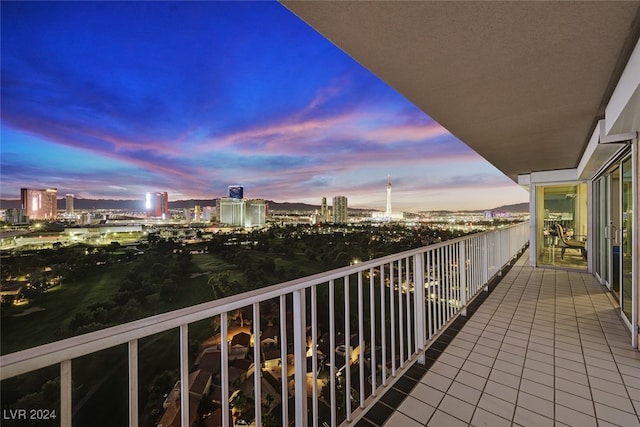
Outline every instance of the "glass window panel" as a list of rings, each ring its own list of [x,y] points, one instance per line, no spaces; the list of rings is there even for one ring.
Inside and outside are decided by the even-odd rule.
[[[539,244],[538,249],[538,264],[580,269],[587,269],[586,254],[587,226],[587,184],[575,184],[539,187],[537,194],[537,231]]]
[[[632,169],[631,158],[627,158],[622,164],[621,180],[622,192],[621,209],[622,207],[621,230],[621,260],[622,264],[621,273],[622,290],[621,300],[622,310],[627,318],[631,321],[632,313],[632,263],[633,253],[632,236],[633,231],[632,226],[633,214],[632,210],[633,204]]]

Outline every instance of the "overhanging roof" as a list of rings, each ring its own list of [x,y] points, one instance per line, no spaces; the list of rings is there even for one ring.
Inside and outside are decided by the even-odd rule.
[[[286,7],[412,102],[516,182],[518,175],[535,171],[576,168],[598,119],[603,118],[606,105],[640,34],[640,1],[614,2],[482,2],[426,1],[422,2],[350,1],[282,1]]]

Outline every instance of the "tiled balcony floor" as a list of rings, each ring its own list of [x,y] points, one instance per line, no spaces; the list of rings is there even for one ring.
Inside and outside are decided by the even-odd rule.
[[[631,348],[629,333],[603,289],[590,274],[530,267],[527,251],[469,318],[460,318],[441,338],[442,353],[434,348],[428,349],[426,364],[413,366],[356,425],[361,426],[377,425],[410,427],[425,426],[581,426],[640,426],[640,353]]]

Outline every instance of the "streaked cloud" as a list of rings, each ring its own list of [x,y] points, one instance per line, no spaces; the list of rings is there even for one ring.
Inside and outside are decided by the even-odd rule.
[[[1,65],[2,198],[18,198],[20,187],[58,187],[60,192],[102,198],[141,198],[146,191],[168,191],[170,199],[209,198],[223,196],[229,183],[244,183],[248,197],[262,197],[279,201],[305,201],[317,204],[322,196],[347,195],[352,206],[373,207],[379,205],[388,173],[392,176],[394,203],[405,209],[480,207],[525,200],[527,194],[447,131],[277,3],[265,2],[41,2],[1,3]]]

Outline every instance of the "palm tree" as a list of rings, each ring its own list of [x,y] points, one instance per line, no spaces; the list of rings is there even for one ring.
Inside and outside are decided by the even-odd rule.
[[[210,275],[207,281],[207,284],[210,285],[215,299],[226,296],[229,284],[229,274],[226,272],[222,272],[214,275]]]

